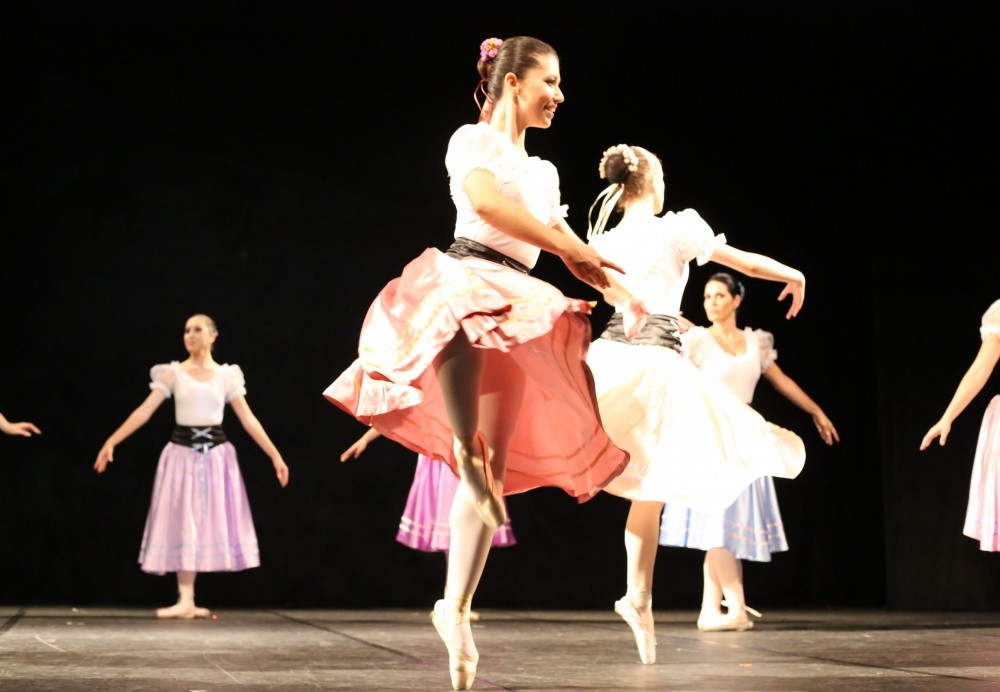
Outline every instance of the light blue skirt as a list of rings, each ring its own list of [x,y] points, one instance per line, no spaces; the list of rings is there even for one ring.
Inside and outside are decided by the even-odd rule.
[[[748,486],[733,504],[723,510],[694,509],[670,503],[665,504],[661,519],[659,545],[708,550],[712,548],[727,548],[738,558],[758,562],[770,562],[772,553],[786,551],[788,547],[772,478],[763,476]]]

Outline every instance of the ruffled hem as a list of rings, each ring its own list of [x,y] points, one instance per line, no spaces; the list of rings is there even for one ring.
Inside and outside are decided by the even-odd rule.
[[[507,454],[504,494],[513,494],[544,486],[561,488],[581,501],[592,497],[625,468],[629,454],[613,444],[601,425],[593,379],[586,362],[591,335],[588,302],[567,297],[550,284],[498,264],[476,258],[454,259],[431,247],[406,266],[402,274],[385,286],[370,308],[360,333],[359,356],[323,393],[328,400],[387,437],[422,455],[446,461],[454,470],[457,466],[453,451],[453,436],[433,365],[438,353],[458,335],[486,352],[483,367],[495,380],[523,379],[525,388]]]
[[[726,548],[739,559],[760,562],[771,561],[771,553],[788,551],[787,540],[777,501],[773,478],[758,478],[745,490],[734,503],[724,510],[699,510],[668,503],[664,507],[658,541],[660,545],[691,548],[706,551],[713,548]]]
[[[668,347],[647,345],[633,345],[600,338],[590,348],[588,360],[596,379],[598,398],[606,430],[616,444],[632,453],[629,466],[604,489],[627,499],[669,502],[700,509],[726,509],[754,480],[766,476],[793,478],[799,474],[805,462],[805,446],[796,434],[766,421],[760,414],[721,385],[704,376],[692,363]]]

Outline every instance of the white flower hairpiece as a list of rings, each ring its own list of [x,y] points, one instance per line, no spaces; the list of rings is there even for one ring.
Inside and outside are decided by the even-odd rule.
[[[606,179],[605,170],[605,166],[608,158],[615,154],[620,154],[629,172],[634,172],[638,170],[639,159],[633,149],[628,144],[620,144],[609,148],[605,151],[599,164],[600,179]]]

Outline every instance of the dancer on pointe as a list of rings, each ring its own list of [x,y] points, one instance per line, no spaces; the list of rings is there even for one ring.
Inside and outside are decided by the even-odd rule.
[[[432,620],[448,650],[452,687],[465,690],[473,685],[479,659],[469,622],[470,606],[484,568],[495,529],[507,521],[503,495],[545,486],[558,487],[582,501],[593,496],[625,467],[629,454],[614,445],[603,430],[586,358],[591,337],[588,301],[566,297],[556,287],[528,275],[542,249],[556,254],[577,278],[599,289],[610,285],[603,269],[621,270],[580,239],[565,222],[566,207],[560,203],[558,172],[551,163],[526,153],[526,130],[550,127],[563,100],[559,59],[551,45],[526,35],[503,40],[492,38],[482,42],[477,65],[481,79],[474,93],[484,95],[479,123],[460,126],[451,137],[445,159],[457,215],[453,242],[447,252],[428,248],[382,290],[366,316],[359,342],[359,357],[323,394],[357,419],[416,452],[445,462],[461,476],[449,518],[451,533],[444,596],[435,603]]]
[[[699,372],[679,351],[678,316],[691,261],[713,261],[755,277],[785,284],[778,299],[792,298],[786,317],[796,316],[804,301],[805,283],[803,273],[763,255],[747,252],[726,244],[693,209],[663,214],[665,186],[661,161],[645,148],[620,144],[605,151],[598,168],[601,178],[611,183],[591,205],[598,208],[596,221],[588,233],[592,247],[621,263],[626,273],[602,293],[607,302],[617,307],[605,330],[589,349],[588,362],[593,371],[603,421],[612,440],[632,455],[626,470],[607,485],[605,491],[631,501],[624,536],[627,557],[626,594],[615,603],[615,609],[632,629],[642,663],[651,664],[656,660],[652,599],[653,574],[663,502],[678,502],[699,507],[724,508],[758,477],[767,475],[792,478],[800,472],[805,458],[803,442],[796,434],[770,424],[743,401]],[[617,210],[623,213],[616,227],[605,231],[608,220]],[[641,326],[637,336],[629,338],[635,321]]]

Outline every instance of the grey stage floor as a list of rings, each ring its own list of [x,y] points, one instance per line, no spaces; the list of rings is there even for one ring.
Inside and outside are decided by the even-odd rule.
[[[749,632],[701,633],[694,627],[695,612],[657,612],[658,662],[651,666],[640,665],[629,629],[612,611],[483,611],[474,631],[481,656],[475,689],[534,690],[973,690],[1000,688],[1000,613],[899,613],[875,611],[767,612]],[[22,690],[217,692],[227,690],[450,690],[446,653],[425,611],[393,610],[356,611],[280,610],[221,611],[213,620],[157,621],[149,611],[134,609],[0,606],[0,690],[15,692]]]

